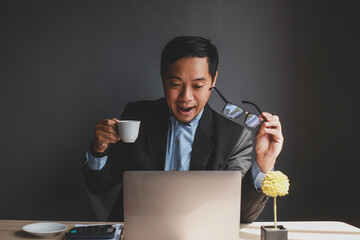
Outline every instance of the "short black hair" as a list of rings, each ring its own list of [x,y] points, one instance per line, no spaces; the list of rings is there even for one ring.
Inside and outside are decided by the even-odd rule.
[[[212,81],[216,74],[217,69],[218,65],[218,52],[216,47],[212,44],[210,40],[202,37],[194,36],[180,36],[171,40],[165,47],[162,52],[161,57],[161,68],[160,70],[162,78],[164,78],[170,64],[172,64],[178,60],[185,57],[201,57],[199,58],[207,57],[208,61],[209,74],[211,75]]]

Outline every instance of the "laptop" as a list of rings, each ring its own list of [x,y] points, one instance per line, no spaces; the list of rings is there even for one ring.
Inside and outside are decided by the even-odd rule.
[[[235,240],[239,239],[240,216],[241,184],[242,174],[237,171],[130,171],[124,173],[124,234],[125,240],[199,240],[203,239],[210,240],[217,240],[222,239],[231,240]]]

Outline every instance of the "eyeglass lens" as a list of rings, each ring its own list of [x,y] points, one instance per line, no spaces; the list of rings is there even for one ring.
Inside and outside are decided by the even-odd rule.
[[[258,127],[264,120],[256,115],[249,113],[246,118],[245,123],[248,126],[254,128]]]
[[[227,103],[223,110],[223,114],[230,118],[234,119],[241,115],[244,111],[244,110],[237,106],[230,103]]]

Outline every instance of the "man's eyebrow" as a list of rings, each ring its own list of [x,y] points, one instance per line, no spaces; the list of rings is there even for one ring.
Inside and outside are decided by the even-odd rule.
[[[175,79],[182,80],[180,77],[173,75],[168,76],[169,79]]]
[[[169,75],[168,78],[170,79],[174,79],[183,80],[183,79],[177,76],[173,75]],[[192,82],[197,81],[205,81],[207,80],[203,77],[201,77],[199,78],[193,79]]]
[[[194,81],[192,82],[197,81],[205,81],[207,80],[203,77],[199,77],[201,78],[197,78],[191,81]]]

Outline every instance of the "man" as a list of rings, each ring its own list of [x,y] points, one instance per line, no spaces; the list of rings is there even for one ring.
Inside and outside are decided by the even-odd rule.
[[[122,183],[122,173],[127,170],[178,170],[182,171],[193,170],[240,170],[243,176],[241,214],[241,222],[253,222],[261,212],[267,199],[260,189],[260,185],[265,173],[272,170],[282,147],[283,139],[279,118],[269,113],[261,113],[265,121],[258,129],[255,140],[256,160],[251,160],[252,146],[252,133],[243,127],[215,112],[207,104],[211,91],[215,86],[217,78],[218,55],[216,47],[209,40],[199,37],[193,37],[183,36],[172,39],[164,49],[161,56],[161,72],[162,82],[165,98],[154,101],[142,101],[128,104],[122,114],[122,119],[132,119],[141,121],[138,139],[132,145],[121,142],[117,130],[117,119],[103,119],[96,125],[94,138],[90,146],[85,165],[84,174],[88,188],[93,194],[101,194],[107,192],[116,185]],[[108,221],[123,221],[123,194],[121,189]]]

